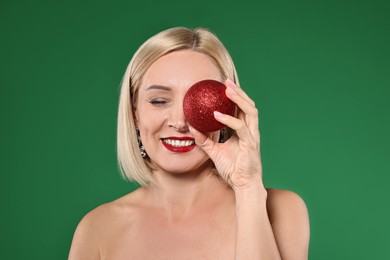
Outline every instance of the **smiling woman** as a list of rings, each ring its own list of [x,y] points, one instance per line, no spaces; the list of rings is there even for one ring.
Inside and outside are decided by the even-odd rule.
[[[180,27],[167,30],[155,35],[143,44],[134,55],[128,67],[122,83],[118,117],[118,159],[124,176],[143,185],[139,189],[123,197],[94,209],[83,218],[76,230],[68,259],[307,259],[309,236],[309,221],[305,203],[294,192],[265,188],[262,181],[262,168],[260,154],[260,136],[258,128],[258,113],[254,103],[238,85],[238,78],[231,58],[221,42],[210,31],[203,29],[192,30]],[[183,99],[189,88],[196,83],[207,79],[223,82],[226,87],[225,94],[238,108],[235,117],[214,111],[215,119],[227,128],[209,133],[202,133],[191,127],[183,113]],[[222,133],[230,133],[222,138],[225,142],[220,142]]]
[[[136,126],[139,130],[141,139],[150,160],[150,164],[153,170],[160,173],[153,173],[152,177],[155,179],[164,172],[170,172],[184,173],[190,171],[198,171],[198,167],[203,167],[205,163],[210,163],[208,156],[202,149],[195,149],[194,138],[189,130],[189,126],[183,112],[183,98],[188,89],[195,83],[203,79],[208,79],[221,80],[219,71],[210,57],[202,53],[190,50],[179,50],[163,56],[154,62],[145,73],[141,84],[138,90],[138,95],[135,102],[134,113],[134,121]],[[214,132],[207,135],[213,140],[217,141],[219,137],[219,132]],[[180,140],[186,140],[190,141],[190,146],[180,146]],[[165,86],[166,89],[157,88],[149,88],[156,85]]]
[[[152,111],[150,112],[151,116],[156,115],[156,111],[161,111],[171,105],[173,100],[177,100],[174,96],[175,92],[175,88],[168,87],[159,85],[152,85],[146,89],[146,97],[143,99],[146,104],[145,108],[149,107]],[[175,153],[182,153],[191,151],[195,147],[195,143],[193,138],[185,136],[164,136],[157,139],[157,142],[161,142],[166,149]],[[158,116],[155,121],[149,123],[158,124],[160,121],[160,124],[164,125],[164,119]],[[136,121],[137,125],[139,121],[139,116],[140,110],[135,109],[136,113],[135,114]],[[142,138],[146,147],[151,146],[145,141],[149,138]],[[152,147],[146,149],[153,152],[153,144]],[[179,125],[175,125],[176,129]],[[146,113],[144,110],[142,114]],[[150,106],[147,106],[149,102]]]

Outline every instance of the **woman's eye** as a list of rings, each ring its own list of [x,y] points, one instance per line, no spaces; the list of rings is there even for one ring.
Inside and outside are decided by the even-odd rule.
[[[168,101],[165,99],[153,99],[149,101],[152,105],[156,106],[160,106],[165,105]]]

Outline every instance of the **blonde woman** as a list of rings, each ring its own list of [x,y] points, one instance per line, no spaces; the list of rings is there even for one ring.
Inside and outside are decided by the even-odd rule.
[[[210,31],[200,28],[193,30],[180,27],[162,31],[145,42],[134,55],[123,78],[119,104],[117,142],[119,164],[125,178],[142,184],[140,188],[112,202],[99,206],[84,217],[76,229],[69,256],[70,260],[83,259],[224,259],[264,259],[304,260],[308,258],[309,232],[309,220],[305,204],[299,196],[290,191],[265,188],[262,181],[262,167],[260,153],[260,136],[258,128],[258,111],[255,104],[239,86],[237,74],[231,57],[219,39]],[[216,120],[226,125],[228,130],[202,133],[191,127],[184,116],[182,104],[185,93],[194,83],[207,79],[212,79],[225,83],[227,97],[235,103],[238,108],[236,117],[214,112]]]

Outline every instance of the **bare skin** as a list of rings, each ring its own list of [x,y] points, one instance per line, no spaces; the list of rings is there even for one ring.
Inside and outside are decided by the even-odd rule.
[[[142,188],[113,202],[100,206],[84,217],[77,230],[69,259],[219,259],[234,259],[235,239],[235,224],[236,220],[234,195],[231,190],[220,187],[217,192],[215,188],[211,190],[213,197],[210,193],[204,194],[209,196],[206,203],[200,207],[194,206],[185,213],[173,216],[171,212],[161,205],[149,206],[145,201],[148,193],[147,189]],[[289,246],[305,251],[298,257],[290,256],[282,259],[307,259],[307,232],[300,231],[301,225],[309,219],[301,219],[298,212],[300,208],[304,209],[304,205],[300,198],[294,194],[287,191],[277,190],[268,190],[268,209],[271,223],[275,223],[274,233],[280,233],[280,247],[286,247],[286,252],[290,250]],[[289,227],[278,227],[278,222],[283,222],[286,214],[296,213],[296,223]],[[283,235],[290,229],[297,229],[289,231],[292,235],[301,233],[300,237],[293,238],[289,241],[283,242],[283,238],[290,235]]]
[[[279,259],[296,260],[307,259],[309,236],[309,220],[305,204],[299,196],[292,192],[283,190],[265,189],[262,180],[262,170],[259,146],[260,142],[257,110],[254,103],[243,91],[230,81],[224,82],[227,87],[226,94],[239,108],[238,118],[216,114],[215,118],[236,131],[235,135],[223,144],[216,143],[220,133],[216,132],[205,135],[191,128],[186,121],[181,106],[184,95],[191,85],[203,79],[221,80],[219,70],[208,56],[193,51],[185,50],[169,54],[156,61],[145,74],[135,109],[136,125],[140,129],[142,141],[153,165],[153,182],[117,200],[99,207],[87,214],[80,223],[75,233],[68,259],[232,259],[240,260],[249,259]],[[161,139],[170,136],[193,137],[197,145],[192,151],[184,153],[174,153],[164,148]],[[162,89],[149,87],[156,85],[169,87]]]

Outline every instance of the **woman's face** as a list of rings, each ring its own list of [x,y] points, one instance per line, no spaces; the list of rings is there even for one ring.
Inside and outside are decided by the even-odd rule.
[[[209,158],[203,151],[194,144],[194,140],[188,128],[188,123],[183,112],[183,98],[188,89],[196,82],[207,79],[212,79],[221,81],[221,74],[217,67],[209,56],[201,53],[189,50],[183,50],[170,53],[160,58],[150,66],[144,75],[138,93],[137,101],[134,113],[135,115],[135,124],[139,128],[142,142],[155,170],[173,173],[181,173],[196,170],[205,165]],[[217,141],[219,137],[219,132],[208,133],[210,138]]]

